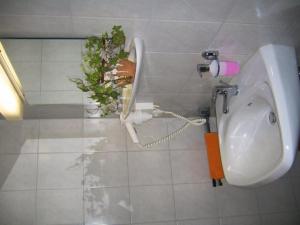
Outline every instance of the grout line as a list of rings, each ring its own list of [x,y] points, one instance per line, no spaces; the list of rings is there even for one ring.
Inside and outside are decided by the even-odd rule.
[[[82,188],[82,186],[78,187],[74,187],[60,188],[39,188],[36,190],[41,191],[57,191],[72,190],[81,190]]]
[[[202,24],[206,23],[213,24],[220,23],[223,21],[213,20],[208,20],[206,21],[202,19],[200,20],[178,19],[180,20],[174,19],[155,18],[154,18],[151,16],[150,18],[142,17],[138,18],[128,17],[105,17],[81,16],[77,16],[73,18],[80,19],[91,19],[112,20],[112,21],[116,20],[120,20],[128,22],[130,21],[139,22],[149,22],[147,23],[156,22],[160,22],[179,23],[197,23]]]
[[[16,190],[13,189],[1,190],[0,193],[11,192],[36,192],[36,188],[31,188],[33,189],[14,189]]]
[[[171,153],[170,144],[170,140],[168,140],[168,146],[169,160],[171,176],[171,180],[172,194],[173,202],[174,216],[175,221],[177,218],[176,208],[175,195],[174,180],[173,173],[172,162]],[[167,133],[171,132],[169,130],[169,122],[171,121],[165,121],[167,130]]]
[[[261,207],[259,201],[258,193],[258,189],[257,188],[254,190],[256,201],[258,214],[261,225],[263,220],[261,209]]]
[[[2,155],[36,155],[39,153],[35,152],[20,153],[14,152],[16,153],[0,153],[0,157]]]
[[[214,37],[208,45],[208,47],[207,45],[208,49],[212,49],[212,47],[211,47],[217,38],[217,37],[219,34],[225,23],[226,24],[231,24],[226,22],[230,15],[231,15],[232,9],[231,9],[224,18],[217,32],[216,32]],[[231,4],[232,4],[233,7],[234,5],[237,0],[232,0]],[[214,47],[213,49],[215,49]]]
[[[41,102],[42,98],[41,100],[42,96],[41,98],[42,84],[42,64],[43,58],[42,60],[43,56],[43,40],[40,41],[41,46],[40,53],[41,54],[39,64],[40,68],[39,66],[39,98],[38,102],[39,104],[43,103]],[[36,109],[38,110],[38,118],[40,118],[40,108]],[[39,133],[40,131],[40,126],[39,127]],[[40,120],[39,123],[40,124]],[[40,136],[40,133],[39,134]]]
[[[37,151],[36,158],[37,156],[36,169],[36,179],[35,196],[35,216],[34,223],[37,225],[37,221],[38,215],[37,216],[38,208],[38,189],[39,173],[39,159],[40,143],[40,119],[37,120],[38,126],[38,132],[37,143],[38,141],[37,146]]]
[[[294,182],[294,178],[290,176],[287,176],[289,177],[284,178],[288,180],[290,187],[291,185],[293,199],[295,203],[296,212],[297,211],[299,211],[300,210],[298,201],[297,201],[295,188],[294,185],[295,187]]]
[[[84,176],[85,178],[84,173],[84,172],[83,172],[83,176],[82,180],[83,178],[82,183],[83,183],[82,186],[82,215],[83,223],[84,225],[86,220],[85,209],[85,190],[86,190],[84,186],[84,179],[85,181]],[[84,171],[84,163],[83,165],[83,171]]]
[[[290,210],[286,211],[287,210],[283,211],[278,211],[274,212],[262,213],[262,215],[270,215],[283,214],[287,214],[292,213],[299,214],[299,211],[295,210]],[[246,215],[240,215],[243,216],[248,216]],[[247,215],[250,216],[252,215]]]
[[[201,19],[167,19],[163,18],[143,17],[112,17],[106,16],[108,17],[102,16],[78,16],[72,15],[72,14],[67,16],[41,15],[30,15],[31,17],[54,18],[59,18],[72,19],[70,20],[77,19],[90,19],[105,20],[110,21],[108,20],[115,21],[120,20],[130,22],[130,21],[139,22],[159,22],[180,23],[198,23],[202,24],[204,23],[213,24],[220,23],[241,24],[251,25],[266,26],[283,26],[286,24],[282,23],[268,24],[264,24],[253,22],[242,22],[230,20],[229,21],[227,20],[231,13],[227,13],[227,16],[222,19],[218,20],[218,19],[205,20]],[[25,17],[29,15],[12,14],[10,15],[1,15],[0,17]],[[19,39],[37,39],[35,38],[28,37],[24,36],[26,37],[19,37]],[[71,38],[74,39],[81,39],[85,38],[82,35],[81,37]],[[64,37],[57,37],[53,36],[55,37],[50,37],[51,38],[64,39]],[[42,38],[48,39],[49,37],[44,37]],[[7,37],[15,38],[10,36],[5,37],[9,38]]]
[[[77,152],[40,152],[39,155],[55,155],[55,154],[60,155],[67,154],[65,155],[70,154],[78,154],[87,155],[94,154],[94,152],[90,153],[79,152],[79,151]],[[23,153],[26,154],[32,154],[30,153]],[[98,152],[96,153],[100,153],[102,152]],[[107,153],[106,151],[105,153]]]
[[[85,146],[85,139],[83,138],[81,138],[81,153],[80,153],[82,157],[82,187],[81,185],[82,191],[82,222],[84,225],[86,220],[85,209],[85,156],[84,152]],[[84,126],[85,128],[85,121],[82,117],[81,122],[81,136],[84,137],[85,131]]]
[[[127,134],[125,129],[124,131],[121,132],[124,133],[124,137],[125,139],[124,141],[126,154],[127,166],[127,181],[128,187],[127,185],[128,191],[128,201],[129,207],[133,209],[131,198],[131,190],[130,179],[129,175],[130,177],[129,162],[129,152],[127,150]],[[130,222],[132,225],[133,221],[133,218],[132,211],[129,211],[130,215]]]
[[[41,103],[41,99],[42,85],[42,73],[43,69],[42,71],[43,63],[43,59],[44,45],[44,40],[41,40],[41,54],[40,69],[40,105]]]
[[[207,184],[211,184],[211,181],[206,180],[205,182],[204,180],[199,182],[193,182],[187,183],[189,182],[181,183],[167,183],[161,184],[163,183],[157,184],[159,183],[155,184],[134,184],[130,185],[130,183],[129,186],[134,188],[137,187],[144,187],[161,186],[169,186],[173,184],[174,185],[196,185]],[[91,189],[104,188],[116,188],[127,187],[128,185],[116,185],[108,186],[110,185],[96,186],[92,186],[86,185],[83,187]]]

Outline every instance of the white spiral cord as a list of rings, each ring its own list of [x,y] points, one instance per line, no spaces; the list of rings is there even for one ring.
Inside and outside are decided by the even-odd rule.
[[[159,109],[159,106],[155,105],[154,106],[153,114],[168,114],[173,116],[179,119],[186,121],[186,122],[183,126],[167,135],[152,142],[146,144],[142,144],[138,143],[137,145],[141,148],[144,149],[148,149],[155,145],[163,143],[172,139],[183,132],[185,129],[191,125],[196,126],[201,126],[205,124],[206,123],[206,119],[202,118],[191,120],[188,119],[184,117],[173,112],[167,111],[166,111]]]

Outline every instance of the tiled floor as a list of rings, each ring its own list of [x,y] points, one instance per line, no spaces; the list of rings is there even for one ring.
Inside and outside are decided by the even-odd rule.
[[[225,225],[300,225],[300,159],[299,154],[295,165],[285,177],[266,186],[251,189],[234,187],[226,184],[222,187],[212,188],[208,173],[208,168],[202,136],[203,129],[191,127],[178,138],[148,151],[137,148],[131,141],[117,119],[63,119],[59,120],[27,120],[20,122],[10,122],[0,121],[0,225],[84,225]],[[173,119],[156,119],[136,128],[143,142],[150,141],[179,127],[182,123]]]

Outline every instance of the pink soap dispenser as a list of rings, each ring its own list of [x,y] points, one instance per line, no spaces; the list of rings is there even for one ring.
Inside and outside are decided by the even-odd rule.
[[[208,64],[197,64],[197,70],[202,78],[202,72],[210,72],[210,73],[213,77],[217,77],[221,76],[230,77],[237,75],[240,71],[240,66],[238,62],[232,61],[219,61],[218,58],[218,51],[206,51],[202,53],[202,57],[210,61]]]
[[[239,63],[232,61],[224,61],[212,60],[209,66],[209,71],[213,77],[223,76],[227,77],[231,77],[237,75],[240,71],[240,67]]]

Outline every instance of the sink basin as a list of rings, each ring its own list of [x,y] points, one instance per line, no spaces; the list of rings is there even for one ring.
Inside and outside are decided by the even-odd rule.
[[[254,186],[270,182],[284,175],[290,168],[294,160],[298,144],[300,127],[300,103],[299,99],[300,93],[300,85],[297,73],[296,56],[293,48],[285,46],[272,45],[268,45],[261,48],[246,64],[243,68],[240,75],[230,82],[239,86],[239,94],[230,98],[229,105],[229,112],[226,114],[222,113],[222,108],[223,100],[219,97],[216,102],[216,107],[221,156],[225,177],[228,183],[239,186]]]

